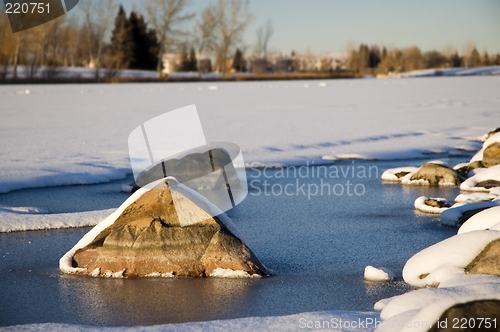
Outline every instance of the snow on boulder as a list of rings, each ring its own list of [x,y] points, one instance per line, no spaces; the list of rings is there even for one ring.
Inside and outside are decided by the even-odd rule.
[[[410,173],[415,173],[418,169],[418,167],[413,167],[409,166],[411,167],[401,167],[389,169],[384,172],[383,173],[381,177],[382,181],[393,182],[401,182],[402,178]]]
[[[465,269],[483,250],[489,243],[500,238],[500,232],[488,230],[470,232],[453,236],[429,247],[419,252],[408,260],[403,269],[403,278],[409,284],[415,287],[437,287],[442,282],[465,274]]]
[[[393,280],[395,277],[394,273],[388,269],[383,267],[381,267],[377,268],[369,265],[365,267],[364,275],[364,279],[370,281],[377,281],[375,282],[388,281]]]
[[[461,179],[457,172],[447,165],[439,161],[432,161],[434,162],[429,162],[421,166],[418,171],[412,174],[410,173],[403,177],[401,183],[409,185],[431,185],[452,186],[461,184]]]
[[[444,211],[440,215],[441,223],[447,226],[459,227],[471,217],[477,213],[489,208],[500,205],[500,200],[495,200],[493,201],[485,201],[465,204],[459,203]]]
[[[471,163],[475,161],[483,161],[484,153],[485,150],[491,145],[495,143],[500,143],[500,132],[491,132],[485,142],[483,143],[483,147],[472,157],[470,161]],[[489,158],[488,156],[487,159]]]
[[[470,218],[459,228],[458,233],[459,234],[465,233],[478,230],[486,230],[490,229],[500,222],[500,206],[496,206],[485,210],[478,213],[474,215]]]
[[[425,196],[420,196],[415,200],[414,205],[416,210],[426,213],[439,214],[444,211],[448,209],[451,205],[447,202],[445,198],[429,198]]]
[[[483,169],[476,169],[473,171],[474,175],[467,179],[460,185],[460,189],[464,191],[485,192],[490,192],[492,188],[500,187],[500,165],[496,165],[489,168]]]
[[[498,239],[489,243],[483,250],[465,269],[466,272],[472,274],[478,274],[495,275],[500,276],[500,239]]]
[[[458,195],[454,200],[457,203],[461,203],[465,204],[484,201],[489,201],[497,198],[498,196],[497,194],[493,193],[473,192],[475,193],[463,193]]]
[[[419,332],[439,330],[436,325],[438,321],[443,322],[445,317],[449,317],[448,321],[448,328],[452,327],[454,323],[450,308],[462,308],[455,312],[467,317],[472,313],[474,320],[479,317],[490,318],[490,322],[497,317],[500,297],[500,281],[496,278],[485,282],[472,282],[450,287],[418,289],[404,294],[381,300],[375,304],[375,310],[381,310],[380,316],[382,320],[376,331],[389,331],[388,326],[396,327],[398,322],[401,327],[390,331],[407,331]],[[496,331],[494,327],[491,331]]]
[[[252,276],[266,275],[267,271],[244,242],[243,237],[229,218],[224,214],[213,213],[217,208],[202,196],[196,198],[195,192],[179,184],[170,177],[154,182],[151,189],[141,188],[135,193],[111,215],[93,229],[71,250],[60,261],[61,272],[111,277],[150,276]]]

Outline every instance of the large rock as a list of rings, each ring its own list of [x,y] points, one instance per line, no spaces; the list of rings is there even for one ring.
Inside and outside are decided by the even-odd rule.
[[[500,300],[478,300],[465,303],[456,304],[445,311],[438,320],[438,323],[434,324],[428,331],[431,332],[435,332],[439,331],[443,332],[447,331],[451,332],[466,331],[499,331],[500,307]]]
[[[267,271],[243,241],[232,233],[219,217],[212,217],[192,201],[177,191],[171,191],[166,181],[162,181],[152,189],[147,191],[125,209],[113,224],[101,231],[90,244],[76,251],[73,257],[78,273],[89,274],[95,276],[113,276],[124,277],[156,275],[194,276],[205,276],[216,275],[228,270],[250,275],[266,275]]]
[[[500,142],[496,142],[489,145],[484,149],[483,154],[482,164],[486,167],[489,167],[494,166],[500,164]]]
[[[488,244],[484,249],[465,269],[466,273],[477,274],[481,274],[500,275],[500,240],[495,240]]]
[[[412,175],[406,183],[406,184],[435,185],[459,185],[461,182],[459,175],[452,169],[446,166],[440,164],[432,163],[427,163],[420,167],[418,171]]]

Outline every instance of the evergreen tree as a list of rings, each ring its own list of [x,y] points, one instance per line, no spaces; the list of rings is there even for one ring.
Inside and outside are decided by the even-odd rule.
[[[462,66],[462,62],[463,60],[458,54],[458,52],[456,52],[450,57],[451,66],[457,68]]]
[[[482,65],[481,60],[479,53],[476,48],[473,48],[473,49],[468,60],[468,66],[471,67],[475,67],[480,66]]]
[[[195,50],[192,46],[190,50],[189,61],[188,59],[189,65],[189,71],[193,71],[194,72],[198,71],[198,67],[196,55]]]
[[[243,58],[243,54],[239,48],[238,48],[235,53],[233,60],[232,68],[236,71],[238,72],[242,72],[245,71],[245,67]]]
[[[372,46],[369,50],[369,59],[368,63],[370,68],[376,68],[381,61],[381,57],[379,48],[376,46]]]
[[[148,29],[146,24],[142,15],[138,15],[133,10],[130,15],[129,22],[131,33],[131,37],[133,41],[133,59],[130,68],[137,69],[149,69],[151,70],[156,68],[157,62],[158,44],[155,31]]]
[[[487,66],[491,65],[491,61],[489,55],[487,51],[485,51],[485,53],[483,55],[483,63],[486,67]]]
[[[181,54],[181,62],[179,70],[184,72],[185,71],[190,71],[190,64],[186,48],[187,47],[183,46]]]
[[[365,68],[369,67],[369,50],[367,45],[361,44],[360,43],[359,52],[358,50],[359,62],[359,69],[362,70],[367,69]]]
[[[119,69],[128,68],[133,60],[133,43],[130,26],[125,14],[124,10],[122,6],[120,6],[119,12],[115,20],[115,24],[112,33],[110,50],[111,56],[112,67]]]

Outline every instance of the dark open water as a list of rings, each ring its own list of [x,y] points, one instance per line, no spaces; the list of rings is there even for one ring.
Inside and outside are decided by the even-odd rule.
[[[59,322],[90,325],[146,325],[255,316],[285,315],[303,312],[333,310],[372,311],[374,303],[380,299],[410,291],[410,287],[401,280],[401,271],[406,261],[418,251],[455,234],[456,230],[439,225],[439,216],[424,215],[414,211],[413,202],[420,195],[454,198],[459,192],[459,188],[404,187],[398,184],[383,184],[379,177],[386,168],[423,164],[425,160],[403,161],[344,161],[337,163],[340,178],[325,177],[323,169],[317,178],[318,167],[310,167],[308,178],[303,178],[307,169],[302,169],[302,173],[280,173],[279,169],[265,172],[249,170],[250,192],[246,200],[228,213],[246,237],[249,245],[263,263],[274,272],[273,276],[261,279],[175,278],[150,278],[108,279],[61,275],[58,270],[58,261],[90,228],[6,233],[0,234],[0,326],[46,322]],[[108,184],[23,190],[0,195],[0,204],[43,207],[52,212],[81,211],[116,207],[129,196],[119,191],[122,184],[132,182],[130,178]],[[364,282],[363,273],[366,265],[384,266],[395,272],[398,277],[394,282],[378,284]],[[349,167],[356,166],[355,174],[342,175]],[[308,184],[312,195],[317,185],[318,194],[307,199]],[[447,159],[451,165],[470,158]],[[365,168],[366,177],[362,177],[360,166]],[[368,173],[370,165],[372,169],[371,179]],[[319,191],[323,184],[323,196]],[[373,165],[378,169],[377,177]],[[330,195],[326,193],[328,183]]]

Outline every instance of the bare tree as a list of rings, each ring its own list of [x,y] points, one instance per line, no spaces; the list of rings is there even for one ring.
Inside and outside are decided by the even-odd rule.
[[[269,41],[271,38],[274,32],[274,28],[271,20],[268,20],[265,25],[261,26],[257,31],[257,53],[265,58],[267,57],[268,47]]]
[[[89,60],[93,63],[95,71],[94,70],[95,79],[99,79],[99,70],[105,36],[112,22],[116,7],[113,2],[113,0],[86,0],[81,3],[81,7],[84,11],[85,15],[85,25],[87,29],[87,35],[89,46]]]
[[[175,34],[179,35],[181,31],[176,29],[181,23],[192,18],[194,14],[183,14],[183,10],[187,4],[185,0],[148,0],[145,4],[145,8],[151,24],[155,30],[157,35],[159,47],[158,48],[158,53],[157,72],[159,77],[161,77],[161,71],[163,56],[164,53],[168,51],[170,47],[175,41]]]
[[[209,8],[215,18],[217,23],[216,34],[214,42],[217,50],[217,66],[224,76],[226,73],[226,64],[228,55],[234,45],[240,41],[242,33],[253,17],[248,12],[248,0],[218,0],[217,4],[210,7]]]
[[[214,37],[214,32],[217,26],[217,21],[210,8],[206,8],[201,14],[201,20],[196,24],[194,33],[195,37],[195,43],[197,46],[197,51],[200,56],[203,51],[213,49]],[[198,58],[198,77],[202,76],[201,75],[201,62]]]

